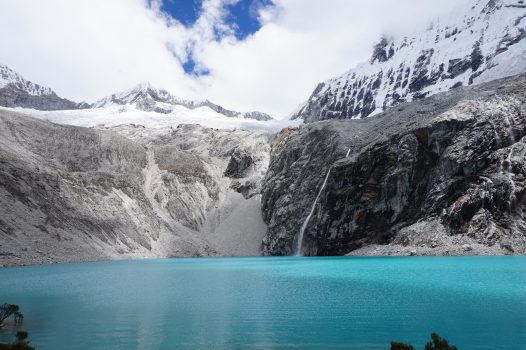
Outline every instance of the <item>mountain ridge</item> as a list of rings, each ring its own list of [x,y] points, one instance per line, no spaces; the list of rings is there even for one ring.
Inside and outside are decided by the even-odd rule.
[[[521,73],[526,70],[526,6],[521,0],[473,0],[465,7],[461,7],[434,21],[426,30],[415,35],[396,38],[385,36],[373,47],[373,52],[369,61],[361,64],[341,75],[319,84],[305,103],[292,114],[292,119],[300,118],[307,122],[331,119],[363,118],[384,111],[388,108],[397,104],[425,97],[460,86],[477,84]]]
[[[9,107],[14,107],[33,108],[43,110],[56,110],[75,109],[87,107],[85,103],[78,103],[59,97],[51,88],[39,85],[27,80],[21,75],[5,65],[0,64],[0,106]]]
[[[195,109],[201,107],[207,107],[215,112],[231,118],[253,119],[260,121],[269,121],[274,119],[269,115],[260,111],[240,112],[227,109],[208,100],[188,100],[176,97],[164,89],[157,89],[147,82],[141,83],[130,89],[115,93],[105,97],[91,104],[84,102],[79,103],[59,97],[51,88],[39,85],[27,80],[20,74],[6,66],[0,64],[0,106],[11,108],[20,107],[47,111],[103,108],[118,105],[129,105],[143,111],[167,114],[173,112],[175,106],[182,106],[188,109]]]
[[[117,105],[135,105],[138,109],[146,111],[153,111],[159,113],[167,114],[172,112],[174,106],[182,106],[191,109],[202,107],[207,107],[218,113],[234,118],[248,118],[263,121],[273,120],[273,118],[265,113],[256,111],[246,112],[239,112],[227,109],[208,100],[189,100],[176,97],[164,89],[157,89],[147,82],[143,82],[130,89],[107,96],[97,101],[91,105],[91,108],[96,108],[107,107]]]

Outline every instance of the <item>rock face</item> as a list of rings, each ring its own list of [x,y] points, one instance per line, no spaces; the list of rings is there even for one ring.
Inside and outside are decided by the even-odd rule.
[[[273,118],[269,115],[265,113],[257,111],[251,111],[253,112],[249,112],[241,113],[241,115],[246,119],[252,119],[262,121],[266,121],[273,120]]]
[[[374,47],[372,56],[369,62],[362,64],[339,77],[329,80],[318,85],[308,100],[291,118],[302,118],[306,123],[329,119],[363,118],[385,110],[393,105],[426,97],[439,92],[462,86],[477,84],[525,72],[526,67],[526,6],[522,0],[473,0],[456,5],[451,14],[438,19],[424,31],[418,32],[411,36],[396,38],[385,37]]]
[[[168,114],[173,112],[176,106],[180,106],[191,109],[207,107],[216,112],[225,116],[233,118],[246,118],[264,121],[272,120],[273,118],[266,114],[261,112],[249,112],[243,113],[230,110],[224,108],[207,100],[200,101],[180,99],[172,95],[167,91],[162,89],[157,89],[153,87],[148,83],[143,83],[133,88],[104,98],[91,105],[92,108],[96,108],[107,107],[115,105],[134,105],[138,110]]]
[[[422,100],[401,105],[377,116],[361,120],[319,122],[296,129],[286,129],[279,134],[272,145],[270,166],[263,187],[262,209],[270,231],[264,241],[264,252],[273,255],[290,254],[300,227],[308,214],[326,173],[330,168],[330,176],[306,231],[303,247],[307,255],[380,254],[444,255],[453,254],[501,254],[526,252],[525,190],[526,182],[526,74],[467,88],[460,88]]]
[[[177,127],[164,130],[146,128],[141,126],[125,125],[109,128],[109,129],[137,142],[150,146],[167,146],[188,152],[203,160],[207,164],[215,166],[214,176],[219,177],[224,187],[228,187],[248,198],[259,195],[261,191],[261,186],[268,167],[271,140],[274,136],[272,132],[251,131],[240,129],[214,129],[195,124],[182,124]]]
[[[216,130],[194,125],[180,125],[177,129],[155,130],[129,125],[103,130],[53,124],[14,112],[0,111],[0,251],[0,265],[147,257],[227,255],[259,255],[261,241],[267,229],[262,221],[258,196],[261,181],[268,165],[270,135],[240,130]],[[234,180],[223,175],[234,151],[251,152],[254,163]],[[247,200],[235,190],[236,183],[257,183]],[[242,217],[247,221],[235,224],[233,217]]]
[[[243,152],[237,149],[233,153],[231,157],[226,170],[225,171],[224,175],[233,178],[242,178],[253,163],[253,160],[251,154],[247,152]]]
[[[21,76],[6,66],[0,65],[0,106],[9,107],[16,107],[31,108],[41,110],[54,110],[75,109],[85,107],[84,104],[79,104],[59,97],[49,88],[38,85],[26,80]]]

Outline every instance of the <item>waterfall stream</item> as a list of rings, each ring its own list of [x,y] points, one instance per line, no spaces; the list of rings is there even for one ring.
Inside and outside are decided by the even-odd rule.
[[[323,191],[326,186],[329,176],[330,176],[331,168],[329,168],[326,175],[323,183],[317,195],[309,213],[307,217],[302,225],[298,236],[296,249],[295,252],[295,256],[303,256],[303,249],[302,251],[303,246],[304,234],[307,227],[315,210],[316,205]],[[346,159],[350,153],[350,149],[346,153]]]
[[[302,256],[303,254],[302,248],[303,244],[304,234],[310,220],[314,212],[315,208],[320,196],[323,191],[325,187],[330,174],[330,167],[322,185],[313,204],[309,214],[302,225],[299,233],[295,255],[298,256]]]

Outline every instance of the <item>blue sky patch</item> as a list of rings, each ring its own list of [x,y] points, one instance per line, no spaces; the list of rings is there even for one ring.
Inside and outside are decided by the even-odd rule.
[[[226,5],[227,16],[224,19],[225,23],[232,29],[234,34],[238,40],[242,40],[258,31],[261,27],[258,17],[258,11],[261,7],[273,5],[273,0],[240,0],[235,3],[230,5]],[[191,27],[198,19],[202,11],[203,0],[163,0],[160,9],[187,27]],[[182,65],[186,74],[199,76],[210,74],[205,70],[199,69],[190,52],[187,59]],[[214,27],[214,32],[215,40],[221,40],[223,34]]]
[[[262,27],[257,17],[259,8],[263,6],[268,6],[272,4],[272,1],[268,0],[241,0],[234,5],[226,6],[229,13],[226,22],[234,28],[236,37],[241,40],[256,32]]]
[[[169,14],[174,18],[186,26],[190,26],[195,23],[200,13],[202,4],[202,0],[163,0],[161,8],[162,11]]]
[[[196,69],[196,64],[192,57],[189,57],[186,62],[183,63],[183,68],[185,72],[185,73],[190,74],[194,73]]]
[[[184,62],[182,66],[186,74],[190,75],[199,76],[205,76],[210,74],[209,70],[198,69],[197,63],[195,61],[192,56],[188,56],[186,62]]]
[[[241,40],[258,31],[261,27],[257,15],[257,10],[263,6],[268,6],[272,4],[272,0],[240,0],[232,5],[227,5],[226,8],[228,15],[225,22],[234,29],[236,37]],[[163,0],[161,7],[162,11],[168,14],[186,26],[189,27],[195,23],[200,15],[203,2],[202,0]]]

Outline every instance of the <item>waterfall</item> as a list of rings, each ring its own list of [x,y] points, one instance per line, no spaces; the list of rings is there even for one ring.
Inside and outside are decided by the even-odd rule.
[[[515,194],[516,190],[516,186],[513,177],[512,154],[513,156],[513,145],[512,145],[508,154],[505,160],[506,162],[506,167],[504,167],[504,161],[501,161],[501,170],[503,174],[507,177],[509,183],[510,191],[508,202],[508,204],[510,211],[513,210],[513,206],[517,198]]]
[[[309,214],[304,222],[301,227],[298,238],[297,243],[296,251],[295,255],[298,256],[302,256],[303,254],[302,249],[305,230],[306,229],[311,218],[313,214],[317,203],[325,187],[330,174],[330,167],[323,182],[323,183],[321,187],[313,204]]]
[[[298,237],[297,244],[295,252],[295,256],[302,256],[303,254],[302,248],[303,248],[304,233],[314,212],[317,203],[323,191],[326,186],[328,179],[330,175],[331,169],[329,168],[326,175],[323,183],[317,195],[309,213],[307,217],[301,227]],[[349,148],[346,155],[346,159],[350,153],[350,148]]]

